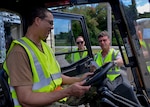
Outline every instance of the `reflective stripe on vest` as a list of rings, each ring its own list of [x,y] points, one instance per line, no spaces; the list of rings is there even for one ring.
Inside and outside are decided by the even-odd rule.
[[[15,95],[13,95],[13,101],[15,106],[16,107],[21,107],[21,106],[18,101],[16,97],[14,99],[14,96],[17,96]],[[12,93],[15,92],[15,91],[13,87],[10,86],[10,90]],[[16,94],[17,93],[15,93],[15,94]]]
[[[18,40],[18,41],[25,45],[30,51],[32,55],[35,65],[35,67],[39,77],[40,77],[40,82],[34,83],[33,88],[31,89],[35,90],[39,89],[50,84],[52,80],[49,76],[49,78],[45,78],[42,68],[37,58],[36,57],[36,56],[33,51],[28,44],[21,39]],[[60,72],[56,74],[51,74],[51,75],[53,79],[53,80],[57,79],[61,77],[61,73]]]
[[[29,57],[31,65],[31,69],[33,69],[35,70],[32,70],[33,76],[36,79],[33,79],[34,82],[32,90],[34,91],[43,92],[49,92],[55,90],[55,89],[58,85],[59,87],[62,82],[60,69],[58,65],[58,64],[55,59],[50,59],[51,57],[54,58],[51,56],[55,56],[52,54],[51,54],[51,50],[50,50],[46,44],[47,43],[42,42],[43,46],[45,45],[46,46],[42,48],[44,48],[47,55],[50,53],[50,54],[52,55],[47,56],[49,60],[45,63],[49,63],[50,60],[53,60],[53,67],[54,65],[56,66],[51,69],[55,69],[56,67],[56,71],[54,71],[51,73],[50,74],[47,70],[46,73],[48,74],[43,74],[45,73],[42,68],[43,66],[43,62],[42,65],[40,64],[38,60],[39,56],[40,55],[36,56],[38,54],[34,53],[37,52],[31,49],[33,48],[34,50],[34,45],[31,41],[29,44],[29,40],[25,37],[21,38],[23,39],[19,39],[17,42],[16,40],[12,43],[10,48],[8,52],[9,53],[15,44],[21,44],[19,45],[23,46],[27,53]],[[11,91],[13,100],[15,105],[15,107],[21,107],[21,106],[18,101],[17,98],[16,92],[15,92],[14,88],[10,86]],[[6,63],[6,61],[5,61],[3,66],[9,76],[9,74],[8,69]],[[10,80],[8,77],[8,81],[10,85]],[[30,44],[31,43],[33,44]],[[37,79],[39,80],[36,80]]]
[[[96,56],[95,55],[94,59],[99,66],[101,66],[106,63],[109,62],[110,62],[116,59],[116,57],[119,52],[120,51],[117,51],[112,48],[109,50],[109,52],[103,61],[101,53],[102,51],[101,49],[100,52],[98,52]],[[109,71],[108,73],[107,71],[107,77],[112,81],[118,76],[120,75],[119,69],[120,71],[119,67],[115,67],[110,70]]]
[[[111,72],[108,72],[107,74],[119,74],[118,70],[119,71],[118,67],[114,67],[112,68]],[[112,58],[111,58],[112,60],[111,61],[112,61],[116,59],[116,57],[119,52],[119,51],[112,49],[113,52],[112,52],[112,56],[111,56]],[[117,72],[116,72],[117,71]]]

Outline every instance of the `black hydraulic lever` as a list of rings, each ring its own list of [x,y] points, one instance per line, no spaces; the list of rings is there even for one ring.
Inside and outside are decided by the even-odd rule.
[[[112,106],[110,107],[120,107],[116,105],[112,102],[106,98],[102,98],[101,102],[106,103],[108,105],[110,106],[108,107]]]

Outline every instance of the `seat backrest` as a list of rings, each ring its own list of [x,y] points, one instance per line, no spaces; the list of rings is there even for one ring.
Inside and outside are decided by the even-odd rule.
[[[13,98],[12,100],[10,89],[7,81],[8,79],[8,77],[6,73],[2,68],[0,71],[0,107],[14,107]]]

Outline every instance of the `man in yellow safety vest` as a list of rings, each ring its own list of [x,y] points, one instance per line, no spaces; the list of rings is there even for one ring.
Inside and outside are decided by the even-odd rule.
[[[98,65],[99,66],[101,66],[108,62],[115,61],[113,62],[117,65],[107,73],[107,77],[112,81],[118,76],[120,75],[120,74],[119,70],[120,72],[119,66],[120,68],[123,64],[123,61],[120,53],[119,50],[115,50],[115,49],[110,47],[110,41],[109,36],[107,31],[103,31],[99,34],[98,39],[98,41],[101,48],[102,49],[98,52],[97,53],[94,58],[94,59]]]
[[[46,39],[53,28],[53,16],[51,12],[45,8],[35,8],[32,10],[28,12],[30,13],[27,13],[28,23],[28,27],[25,36],[17,40],[14,40],[9,48],[6,60],[4,63],[3,67],[6,72],[7,72],[8,76],[8,81],[12,95],[13,100],[14,104],[14,107],[44,107],[53,104],[53,103],[62,99],[66,97],[73,96],[80,96],[84,94],[85,92],[89,90],[90,86],[82,86],[85,82],[81,80],[83,80],[90,74],[86,74],[81,77],[69,77],[62,74],[61,75],[61,70],[50,47],[42,40]],[[70,84],[69,88],[62,89],[61,86],[63,84]]]

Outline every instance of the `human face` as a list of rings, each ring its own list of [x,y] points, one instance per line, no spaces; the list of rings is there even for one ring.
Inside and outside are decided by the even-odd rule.
[[[46,39],[51,32],[51,31],[53,28],[53,16],[49,11],[48,13],[47,11],[46,16],[44,19],[41,19],[42,23],[41,27],[42,31],[41,34],[42,32],[43,38],[44,39]]]
[[[76,43],[77,45],[79,50],[83,50],[84,48],[85,43],[83,39],[84,38],[79,38],[81,37],[77,38]]]
[[[51,20],[44,18],[46,19],[42,19],[44,20],[50,24],[52,27],[53,25],[53,20]]]
[[[109,40],[108,36],[105,36],[98,38],[99,44],[103,51],[104,50],[109,50],[110,44],[110,38]]]

